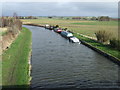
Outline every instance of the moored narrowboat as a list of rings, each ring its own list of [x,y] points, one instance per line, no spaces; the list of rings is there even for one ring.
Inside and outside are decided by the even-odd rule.
[[[57,27],[54,31],[58,33],[61,33],[62,31],[62,29],[58,28]]]
[[[67,38],[68,38],[72,36],[73,36],[73,34],[69,32],[65,31],[62,31],[61,34],[63,36]]]

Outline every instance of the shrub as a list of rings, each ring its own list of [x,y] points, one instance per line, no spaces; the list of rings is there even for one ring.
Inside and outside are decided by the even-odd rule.
[[[108,16],[101,16],[97,18],[99,19],[97,20],[102,21],[110,21],[110,17]]]
[[[56,25],[56,28],[60,27],[58,26],[60,25]]]
[[[1,20],[2,21],[0,26],[3,27],[7,27],[8,28],[8,32],[10,32],[15,35],[16,34],[20,31],[18,30],[22,30],[22,22],[18,19],[14,17],[7,17],[9,18],[5,17],[2,17]]]
[[[104,30],[100,30],[95,33],[95,34],[98,41],[102,43],[109,41],[111,37],[111,33]]]
[[[119,40],[115,38],[114,38],[110,40],[110,44],[112,47],[117,49],[120,50],[120,40]]]

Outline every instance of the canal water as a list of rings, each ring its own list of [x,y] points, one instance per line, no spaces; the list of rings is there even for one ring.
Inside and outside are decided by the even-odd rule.
[[[33,89],[42,88],[119,88],[119,73],[118,73],[120,68],[119,66],[108,59],[99,54],[85,46],[81,44],[76,43],[72,43],[68,40],[64,38],[59,34],[54,32],[40,27],[32,26],[24,26],[30,29],[32,33],[32,71],[31,76],[32,74],[31,86]]]

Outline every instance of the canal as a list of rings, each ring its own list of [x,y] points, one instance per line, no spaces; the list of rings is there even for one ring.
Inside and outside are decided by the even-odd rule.
[[[120,68],[119,66],[101,55],[92,50],[85,46],[81,44],[76,43],[72,43],[68,40],[64,38],[60,35],[59,34],[54,32],[40,27],[32,26],[24,26],[31,30],[32,34],[32,70],[31,74],[32,78],[31,82],[31,86],[33,89],[44,88],[102,88],[118,88],[119,86],[118,81],[119,83],[119,76],[118,72]]]

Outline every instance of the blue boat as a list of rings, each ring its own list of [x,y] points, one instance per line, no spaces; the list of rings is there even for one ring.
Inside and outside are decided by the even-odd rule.
[[[72,36],[73,36],[73,34],[69,32],[65,31],[62,31],[61,34],[63,36],[67,38],[68,38]]]

